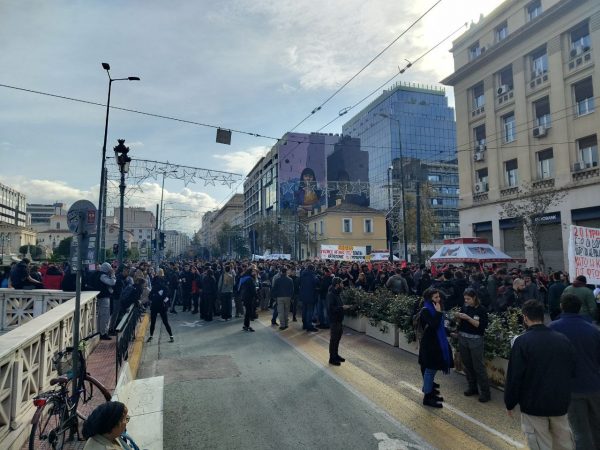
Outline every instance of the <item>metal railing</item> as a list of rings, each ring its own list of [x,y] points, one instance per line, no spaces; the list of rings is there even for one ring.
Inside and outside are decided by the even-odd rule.
[[[44,314],[30,319],[18,327],[0,336],[0,448],[10,448],[23,442],[30,430],[29,426],[33,410],[33,398],[38,392],[50,388],[49,381],[57,375],[52,365],[52,356],[72,343],[75,302],[59,297],[63,303],[50,309]],[[86,336],[96,331],[96,292],[81,292],[81,305],[80,336]],[[35,294],[43,294],[42,290],[27,292],[34,304],[39,303],[44,296],[36,297]],[[11,290],[8,296],[14,298],[19,291]],[[62,293],[73,298],[75,293]],[[52,306],[52,302],[46,302],[46,307]],[[30,309],[29,299],[26,303]]]
[[[137,326],[143,314],[143,309],[135,304],[132,304],[128,309],[116,328],[115,372],[115,383],[117,383],[120,369],[124,361],[128,360],[130,344],[135,340]]]

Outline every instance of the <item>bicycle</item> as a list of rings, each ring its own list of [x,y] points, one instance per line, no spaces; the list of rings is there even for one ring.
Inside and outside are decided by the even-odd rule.
[[[79,357],[78,374],[75,378],[72,369],[72,361],[73,347],[68,347],[64,350],[56,353],[52,358],[52,362],[59,376],[50,380],[50,386],[59,386],[53,390],[40,393],[32,401],[37,408],[31,421],[32,427],[29,440],[29,450],[47,449],[61,450],[67,440],[72,440],[76,434],[78,440],[82,440],[79,428],[79,423],[87,419],[87,415],[82,406],[88,404],[94,399],[95,390],[100,393],[101,402],[107,402],[111,400],[111,394],[100,382],[89,374],[86,370],[85,352],[86,342],[100,333],[95,333],[80,340],[79,349]],[[73,395],[72,384],[75,379],[76,385],[75,394]]]

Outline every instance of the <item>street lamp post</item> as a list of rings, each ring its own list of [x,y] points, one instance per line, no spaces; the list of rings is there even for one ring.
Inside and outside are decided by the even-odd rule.
[[[125,176],[128,172],[131,159],[128,155],[129,148],[124,145],[125,141],[123,138],[118,140],[119,146],[114,147],[115,157],[117,161],[121,175],[119,188],[120,190],[119,233],[118,238],[118,259],[119,265],[123,265],[124,245],[123,233],[124,231],[124,208],[125,180]]]
[[[393,264],[393,233],[391,217],[392,211],[392,187],[391,183],[393,166],[389,166],[387,171],[388,183],[388,211],[386,217],[386,223],[388,224],[389,252],[389,261]]]
[[[401,185],[400,183],[401,189],[402,215],[403,230],[404,252],[404,258],[408,263],[408,243],[407,238],[406,215],[406,206],[405,199],[404,182],[403,159],[401,138],[400,129],[400,124],[399,120],[393,118],[389,115],[384,113],[380,113],[377,115],[387,118],[391,121],[395,121],[398,125],[399,141],[400,171]]]
[[[101,245],[101,240],[103,229],[105,222],[105,217],[106,213],[103,206],[104,200],[104,196],[106,189],[105,171],[106,159],[106,152],[107,136],[109,117],[111,92],[112,82],[117,81],[138,81],[141,79],[136,76],[132,76],[124,78],[111,78],[110,73],[110,65],[107,63],[102,63],[103,70],[106,70],[109,80],[108,94],[106,110],[105,126],[104,133],[101,164],[100,179],[100,188],[97,215],[97,222],[95,248],[95,256],[96,262],[103,262],[100,260],[104,260],[104,255],[100,255],[103,248]]]

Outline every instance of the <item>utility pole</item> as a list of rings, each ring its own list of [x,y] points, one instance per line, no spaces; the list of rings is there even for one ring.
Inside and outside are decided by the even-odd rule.
[[[420,265],[422,263],[421,232],[421,202],[420,181],[416,181],[415,187],[416,191],[416,242],[417,260]]]

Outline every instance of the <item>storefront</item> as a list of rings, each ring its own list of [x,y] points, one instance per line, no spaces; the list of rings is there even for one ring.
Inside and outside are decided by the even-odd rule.
[[[501,219],[499,222],[499,226],[503,240],[502,250],[510,255],[514,258],[526,258],[524,240],[523,225],[518,219]]]
[[[473,235],[479,238],[485,238],[490,244],[494,245],[493,238],[493,230],[491,221],[486,221],[488,222],[473,223]]]
[[[543,257],[546,270],[564,270],[564,260],[561,216],[560,212],[553,212],[544,214],[534,218],[535,223],[539,225],[538,232],[538,239]]]
[[[587,227],[592,228],[600,228],[600,206],[585,208],[571,210],[572,223],[575,225]]]

